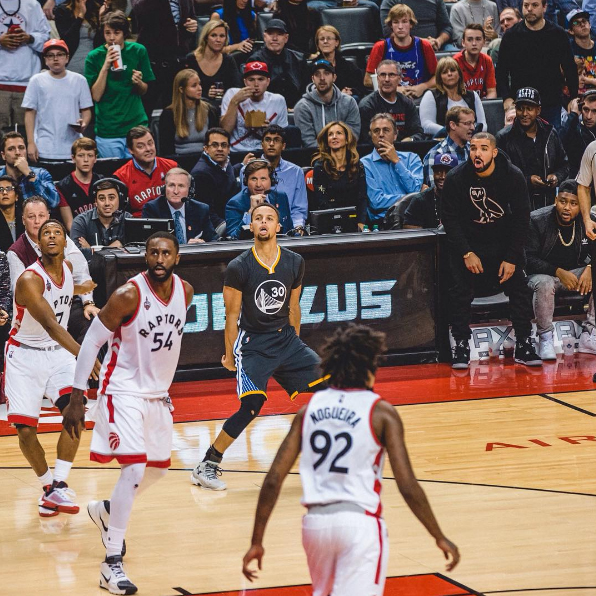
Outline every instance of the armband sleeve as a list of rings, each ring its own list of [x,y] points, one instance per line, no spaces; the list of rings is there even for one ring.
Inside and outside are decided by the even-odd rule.
[[[77,359],[73,387],[79,389],[85,390],[87,387],[87,381],[93,369],[98,351],[112,336],[113,332],[106,328],[97,315],[93,320],[86,334],[81,346]]]

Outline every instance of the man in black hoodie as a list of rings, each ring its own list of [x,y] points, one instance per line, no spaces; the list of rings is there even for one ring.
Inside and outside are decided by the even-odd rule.
[[[442,198],[442,219],[448,240],[451,281],[450,296],[452,333],[455,343],[452,366],[457,369],[468,369],[470,356],[469,339],[471,335],[470,327],[471,303],[476,290],[496,292],[500,285],[510,299],[510,314],[516,336],[515,361],[530,366],[541,366],[542,362],[536,353],[530,339],[532,312],[531,293],[524,270],[524,248],[529,228],[529,200],[523,175],[496,146],[496,140],[492,134],[482,132],[474,135],[471,140],[469,160],[450,171],[445,180]]]
[[[586,295],[590,294],[589,308],[579,341],[579,352],[583,353],[596,354],[596,333],[594,333],[594,307],[592,295],[592,276],[590,258],[592,247],[587,237],[580,211],[578,195],[578,183],[574,180],[566,180],[561,184],[554,204],[535,211],[531,214],[529,240],[526,251],[528,279],[530,287],[534,294],[534,306],[539,342],[539,355],[544,360],[556,360],[553,333],[553,316],[555,305],[555,294],[566,291]]]
[[[498,96],[503,98],[505,111],[512,105],[518,88],[530,86],[538,90],[542,97],[542,117],[557,128],[561,127],[561,99],[563,86],[567,85],[572,98],[576,98],[578,91],[578,73],[567,34],[561,27],[543,19],[547,0],[523,0],[522,10],[524,19],[505,32],[501,42],[496,72]]]
[[[516,116],[513,124],[503,129],[496,135],[498,148],[503,150],[524,175],[530,197],[530,207],[532,211],[553,204],[556,193],[556,187],[568,177],[569,168],[567,156],[557,132],[554,127],[540,118],[541,110],[541,96],[535,88],[525,87],[517,91],[515,104]]]
[[[569,178],[574,178],[577,176],[582,157],[588,145],[596,139],[596,89],[590,89],[584,93],[581,97],[572,101],[569,106],[569,112],[567,120],[563,125],[560,131],[560,136],[569,160]]]

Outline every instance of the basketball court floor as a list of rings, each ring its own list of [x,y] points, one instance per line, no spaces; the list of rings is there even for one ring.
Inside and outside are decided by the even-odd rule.
[[[596,357],[577,355],[534,370],[503,361],[485,365],[473,364],[469,372],[456,374],[445,364],[380,369],[375,390],[394,405],[404,420],[407,444],[417,477],[426,492],[445,534],[459,546],[463,560],[453,572],[446,573],[441,551],[401,500],[388,464],[384,470],[383,503],[391,541],[386,596],[458,596],[469,595],[596,596],[596,386],[592,382]],[[211,381],[176,384],[172,390],[176,419],[172,468],[164,479],[136,501],[127,537],[126,569],[142,596],[200,595],[303,596],[310,594],[309,577],[300,537],[300,481],[295,471],[288,477],[266,534],[264,567],[256,584],[250,584],[241,575],[241,560],[249,545],[255,506],[262,481],[297,409],[309,399],[304,395],[292,403],[275,384],[261,415],[225,456],[227,492],[210,492],[190,485],[189,474],[236,405],[233,379]],[[69,480],[78,497],[81,513],[40,520],[36,508],[40,485],[20,453],[14,431],[7,426],[4,409],[0,412],[0,427],[0,595],[93,596],[107,593],[98,587],[99,564],[104,554],[99,532],[87,516],[86,505],[91,499],[108,498],[118,475],[117,466],[100,466],[88,461],[90,433],[86,431]],[[52,465],[60,420],[52,409],[44,411],[41,439]]]

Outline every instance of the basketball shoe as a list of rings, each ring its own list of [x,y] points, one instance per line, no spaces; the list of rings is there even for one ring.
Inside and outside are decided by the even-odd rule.
[[[76,494],[72,489],[69,489],[67,484],[62,481],[58,482],[54,481],[49,490],[45,491],[39,502],[40,509],[39,513],[43,517],[51,516],[42,513],[42,508],[57,513],[61,512],[64,513],[75,514],[79,512],[79,507],[74,501]]]
[[[57,509],[47,507],[43,506],[43,501],[46,493],[50,491],[52,485],[47,485],[43,487],[43,492],[42,496],[38,499],[38,508],[40,517],[44,517],[44,518],[57,516],[59,512]]]
[[[101,500],[99,501],[92,501],[88,503],[87,509],[89,516],[100,531],[103,545],[107,548],[107,538],[110,515],[110,500]],[[121,554],[122,558],[126,553],[126,543],[124,540]]]
[[[107,557],[101,564],[100,575],[100,587],[107,590],[112,594],[127,595],[131,595],[136,593],[138,589],[130,580],[126,575],[123,569],[122,561],[122,557],[118,556]]]
[[[206,461],[201,463],[191,472],[191,482],[195,485],[208,489],[218,491],[225,490],[227,487],[226,483],[217,477],[222,475],[223,470],[214,462],[210,461]]]

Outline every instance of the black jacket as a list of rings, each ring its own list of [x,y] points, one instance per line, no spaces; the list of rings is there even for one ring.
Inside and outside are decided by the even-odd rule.
[[[303,55],[298,52],[289,49],[285,47],[280,54],[275,54],[271,52],[265,47],[254,53],[250,56],[250,61],[260,61],[265,62],[268,66],[271,79],[268,91],[272,93],[277,93],[283,95],[286,101],[288,108],[293,108],[295,104],[302,96],[306,88],[307,80],[307,67]]]
[[[505,32],[501,41],[496,73],[498,96],[504,99],[514,98],[518,89],[529,86],[537,89],[541,95],[542,104],[547,107],[561,105],[562,87],[567,84],[572,99],[577,96],[579,83],[577,70],[567,33],[560,27],[547,20],[540,31],[529,30],[523,20]]]
[[[491,176],[480,178],[469,160],[459,165],[448,173],[445,180],[442,196],[442,220],[450,247],[454,253],[462,256],[471,250],[480,256],[496,256],[514,265],[524,265],[524,249],[528,235],[530,214],[528,194],[523,175],[501,150],[495,158],[495,169]]]
[[[592,129],[585,126],[580,120],[578,114],[571,112],[559,132],[560,137],[567,155],[569,163],[569,169],[568,178],[575,178],[578,173],[582,157],[588,145],[592,142],[596,140],[596,127]]]
[[[197,236],[202,233],[201,237],[205,242],[209,242],[215,239],[216,234],[209,218],[209,206],[194,199],[187,199],[184,204],[185,206],[186,241]],[[163,195],[144,204],[141,215],[148,218],[173,219],[167,200]]]
[[[179,0],[180,14],[179,24],[175,24],[170,5],[169,0],[132,0],[132,16],[136,22],[138,30],[138,42],[146,47],[151,61],[156,62],[166,61],[171,62],[182,57],[195,48],[196,42],[196,34],[188,32],[183,25],[188,18],[196,19],[193,0]]]
[[[549,263],[546,259],[558,240],[558,231],[559,227],[555,206],[551,205],[537,210],[531,213],[530,222],[530,230],[528,242],[526,249],[527,269],[527,274],[543,274],[555,276],[557,266]],[[582,216],[579,213],[575,220],[576,230],[573,247],[577,256],[577,268],[582,267],[590,262],[591,244],[586,234]]]
[[[398,142],[410,136],[413,140],[418,141],[426,139],[420,120],[417,108],[412,100],[401,93],[397,93],[396,101],[392,104],[384,100],[378,91],[370,94],[360,101],[359,108],[361,121],[360,138],[363,143],[372,142],[369,135],[370,129],[370,122],[373,116],[379,113],[390,113],[397,124],[398,134]]]
[[[532,186],[530,180],[531,174],[524,145],[528,145],[528,137],[516,119],[513,124],[503,129],[496,134],[497,146],[508,155],[512,163],[518,167],[524,175],[534,210],[553,203],[556,193],[556,187],[551,187],[544,189],[537,189]],[[559,135],[552,125],[538,118],[537,123],[537,133],[535,143],[538,154],[543,156],[541,177],[545,179],[550,173],[557,176],[558,185],[568,177],[569,171],[568,159]]]
[[[15,241],[12,236],[9,225],[4,216],[0,212],[0,251],[7,252],[10,247]],[[22,221],[22,202],[18,198],[15,207],[15,215],[16,233],[15,237],[18,239],[21,234],[25,231],[23,222]]]
[[[236,195],[240,189],[233,167],[229,162],[224,170],[217,165],[204,153],[203,153],[191,172],[195,183],[195,195],[197,200],[209,205],[210,217],[213,226],[217,227],[221,222],[225,220],[225,206],[229,199]]]

